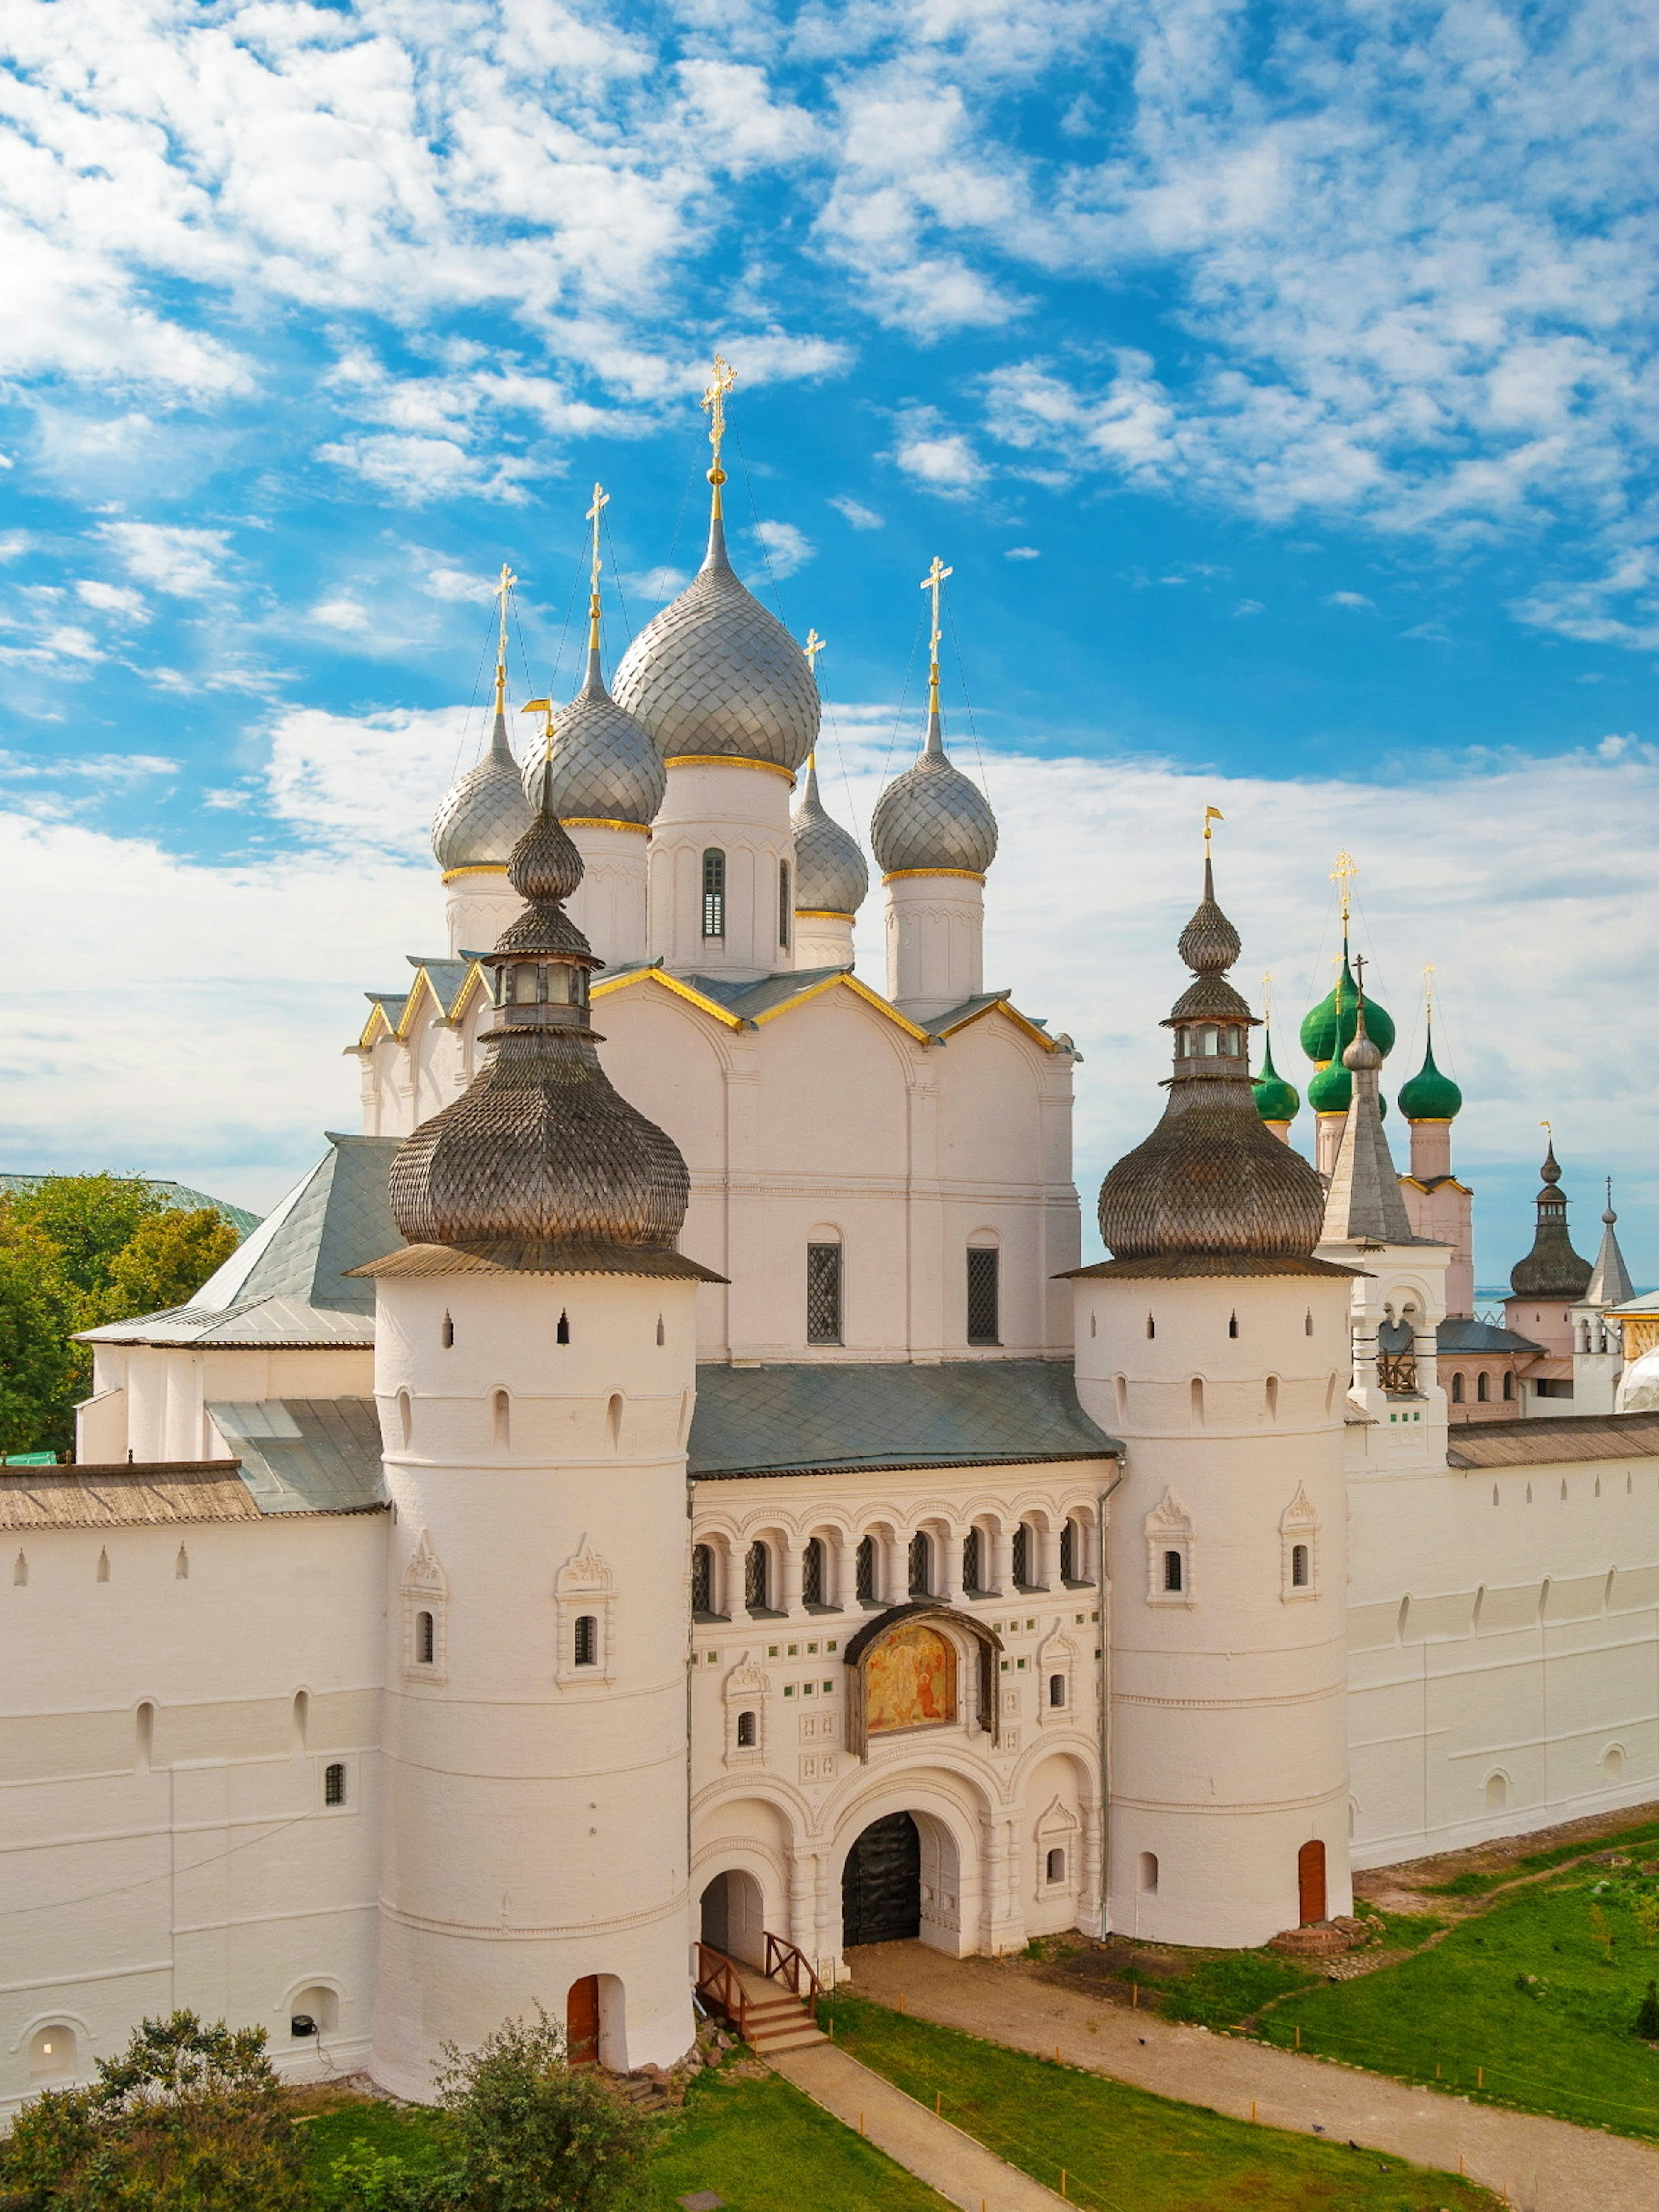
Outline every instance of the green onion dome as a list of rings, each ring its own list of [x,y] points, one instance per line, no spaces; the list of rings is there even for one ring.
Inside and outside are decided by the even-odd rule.
[[[1422,1069],[1401,1087],[1397,1102],[1407,1119],[1413,1121],[1450,1121],[1460,1112],[1463,1101],[1460,1087],[1437,1068],[1434,1059],[1431,1030]]]
[[[1300,1096],[1292,1085],[1279,1076],[1273,1064],[1270,1036],[1265,1038],[1261,1073],[1253,1084],[1253,1093],[1258,1115],[1264,1122],[1273,1124],[1288,1123],[1295,1119],[1301,1103]]]
[[[1310,1080],[1307,1096],[1309,1104],[1317,1115],[1346,1115],[1352,1098],[1352,1075],[1340,1060],[1334,1060],[1318,1069]],[[1377,1101],[1379,1118],[1386,1118],[1387,1103],[1379,1094]],[[1366,1018],[1368,1027],[1372,1015],[1371,1001],[1366,1000]]]
[[[1315,1063],[1340,1063],[1341,1054],[1356,1035],[1359,990],[1345,952],[1340,976],[1331,993],[1304,1017],[1299,1033],[1302,1048]],[[1367,1032],[1386,1057],[1395,1042],[1395,1026],[1386,1011],[1368,994],[1365,1000]]]

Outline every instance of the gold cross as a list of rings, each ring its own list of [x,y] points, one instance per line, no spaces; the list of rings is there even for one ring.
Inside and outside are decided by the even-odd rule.
[[[944,566],[937,555],[933,558],[927,575],[921,580],[920,587],[932,593],[932,632],[930,641],[930,659],[937,667],[938,649],[942,635],[939,621],[940,590],[945,580],[953,574],[953,568]]]
[[[1339,852],[1330,878],[1340,885],[1341,919],[1346,926],[1350,918],[1350,883],[1358,872],[1357,864],[1345,849]]]
[[[702,405],[710,415],[709,441],[713,450],[713,468],[710,479],[718,484],[725,480],[721,466],[721,448],[725,428],[725,399],[737,383],[736,372],[717,351],[714,358],[714,375],[702,398]]]
[[[602,513],[611,496],[599,483],[594,483],[592,502],[585,517],[592,524],[592,537],[591,573],[591,591],[597,594],[601,559],[600,550],[600,532]]]
[[[808,636],[802,648],[815,678],[816,672],[816,658],[825,647],[827,641],[819,637],[815,629],[809,629]]]
[[[494,593],[498,599],[500,610],[497,667],[495,678],[496,709],[499,714],[503,708],[505,696],[507,609],[510,592],[520,580],[513,574],[508,564],[503,562]]]
[[[1425,1014],[1431,1023],[1432,1017],[1435,965],[1431,963],[1424,965]]]
[[[1271,1021],[1272,1001],[1272,974],[1265,971],[1261,979],[1262,987],[1264,1013],[1264,1024]]]

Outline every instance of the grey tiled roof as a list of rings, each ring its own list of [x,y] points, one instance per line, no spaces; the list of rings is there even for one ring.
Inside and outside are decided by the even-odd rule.
[[[990,1465],[1117,1455],[1121,1448],[1093,1425],[1078,1403],[1070,1362],[1012,1359],[916,1365],[903,1363],[785,1364],[751,1368],[702,1364],[689,1447],[690,1471],[695,1479],[714,1479],[746,1474]]]
[[[1460,1468],[1488,1468],[1528,1464],[1565,1464],[1597,1460],[1621,1460],[1659,1455],[1659,1417],[1639,1412],[1614,1414],[1519,1418],[1457,1426],[1448,1443],[1448,1464]]]
[[[405,955],[408,963],[418,971],[423,971],[438,995],[447,1017],[451,1014],[471,969],[472,963],[464,958],[424,958],[418,956]]]
[[[1471,1318],[1446,1318],[1437,1328],[1437,1351],[1442,1354],[1495,1354],[1515,1352],[1538,1353],[1542,1348],[1535,1343],[1505,1328]]]
[[[262,1513],[362,1510],[386,1503],[380,1459],[381,1440],[374,1401],[364,1397],[325,1401],[266,1401],[250,1403],[210,1403],[206,1409],[228,1448],[240,1456],[245,1482]]]

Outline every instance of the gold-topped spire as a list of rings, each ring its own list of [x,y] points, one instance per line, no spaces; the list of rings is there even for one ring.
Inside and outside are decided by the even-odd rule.
[[[825,648],[827,641],[820,637],[814,629],[809,629],[808,635],[801,649],[816,679],[816,658]]]
[[[1224,820],[1224,817],[1220,810],[1212,805],[1206,805],[1204,811],[1203,834],[1206,860],[1210,854],[1212,834],[1212,822]]]
[[[1270,971],[1264,971],[1261,978],[1262,989],[1263,1018],[1264,1027],[1270,1027],[1272,1014],[1272,991],[1273,977]]]
[[[1358,865],[1345,849],[1338,853],[1330,879],[1339,884],[1340,915],[1346,937],[1351,914],[1351,899],[1350,886],[1352,879],[1358,872]]]
[[[512,573],[509,564],[503,562],[494,593],[499,603],[498,655],[495,675],[495,711],[498,715],[504,712],[506,682],[507,611],[511,591],[520,580]]]
[[[738,381],[735,371],[717,351],[714,357],[714,375],[702,398],[702,405],[710,415],[709,441],[713,453],[712,464],[707,477],[713,488],[711,514],[715,520],[723,517],[721,489],[727,477],[721,464],[721,451],[725,430],[725,400]]]
[[[601,563],[600,531],[603,511],[611,496],[597,481],[593,487],[592,501],[586,517],[592,526],[590,580],[590,653],[599,648],[600,603],[599,580]]]
[[[945,580],[953,574],[953,568],[945,566],[935,554],[927,574],[921,581],[921,588],[932,593],[932,617],[930,642],[929,702],[930,720],[937,717],[939,708],[939,648],[942,636],[940,623],[940,591]]]

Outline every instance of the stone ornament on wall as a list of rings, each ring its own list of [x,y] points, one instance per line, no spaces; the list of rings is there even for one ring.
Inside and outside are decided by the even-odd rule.
[[[1280,1518],[1282,1597],[1286,1603],[1316,1600],[1319,1595],[1318,1516],[1300,1485],[1295,1497]]]
[[[725,1709],[725,1760],[728,1765],[760,1764],[765,1760],[768,1741],[768,1717],[771,1686],[769,1675],[745,1651],[726,1674],[723,1686]]]
[[[1157,1507],[1148,1514],[1145,1523],[1148,1555],[1148,1602],[1163,1605],[1188,1606],[1193,1602],[1192,1520],[1171,1489],[1166,1489]]]
[[[614,1676],[614,1577],[607,1564],[589,1547],[585,1534],[575,1554],[561,1567],[555,1579],[557,1650],[556,1680],[562,1686],[573,1687],[602,1687],[609,1685]]]
[[[406,1680],[440,1685],[447,1680],[447,1579],[433,1547],[428,1532],[423,1529],[404,1576],[403,1671]]]

